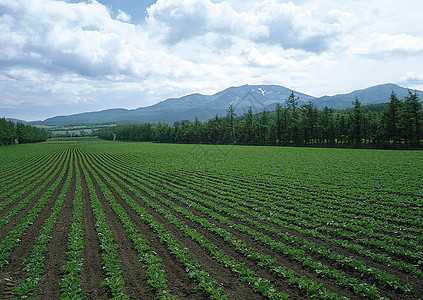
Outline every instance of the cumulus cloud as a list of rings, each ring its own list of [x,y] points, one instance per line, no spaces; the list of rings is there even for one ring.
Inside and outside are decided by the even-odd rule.
[[[4,31],[8,35],[2,36],[1,45],[8,45],[0,50],[5,52],[0,61],[4,65],[12,63],[21,67],[33,67],[49,72],[66,73],[68,72],[99,79],[105,76],[128,75],[143,78],[154,73],[161,75],[169,75],[169,70],[177,70],[183,62],[171,53],[164,51],[155,51],[148,39],[148,34],[139,26],[113,19],[106,7],[94,1],[89,3],[67,3],[59,1],[30,1],[23,3],[18,13],[2,16]],[[15,41],[12,45],[9,41]],[[163,66],[168,63],[167,67]]]
[[[125,12],[119,9],[118,11],[118,15],[117,15],[116,19],[124,22],[130,22],[131,20],[131,16]]]
[[[254,67],[263,68],[272,68],[276,67],[284,69],[289,69],[297,62],[293,59],[287,59],[282,55],[278,54],[274,52],[261,53],[258,49],[254,48],[248,48],[243,51],[242,56],[248,64]]]
[[[423,86],[423,73],[419,73],[415,71],[410,71],[412,72],[408,72],[401,78],[401,82],[406,86]]]
[[[238,11],[227,2],[222,1],[217,3],[207,0],[159,0],[147,10],[149,15],[147,21],[151,28],[159,29],[156,33],[162,36],[164,41],[170,45],[212,33],[230,36],[242,37],[252,42],[258,42],[266,44],[277,44],[286,49],[293,48],[313,52],[322,52],[328,49],[330,42],[344,29],[345,25],[356,19],[352,13],[344,13],[338,10],[322,11],[314,7],[307,9],[297,6],[291,2],[287,3],[280,3],[274,0],[268,0],[257,2],[253,5],[250,4],[248,9]]]
[[[313,13],[309,10],[305,11],[291,2],[287,3],[279,3],[273,0],[270,0],[258,3],[255,7],[255,13],[260,22],[266,29],[266,33],[255,40],[260,42],[274,44],[278,44],[285,48],[294,48],[301,49],[312,52],[319,52],[327,49],[327,38],[334,33],[329,30],[321,30],[325,28],[319,28],[318,23],[313,20]]]
[[[7,39],[16,42],[12,43],[2,39],[0,43],[7,46],[8,55],[0,57],[0,64],[6,64],[12,61],[14,65],[18,65],[22,67],[34,67],[48,71],[70,71],[89,76],[95,76],[104,69],[111,71],[114,57],[116,50],[115,45],[119,45],[119,34],[116,29],[112,30],[110,15],[105,7],[96,2],[84,3],[67,3],[59,1],[16,1],[12,5],[6,4],[6,13],[1,17],[8,22],[1,22],[3,31],[9,32]]]
[[[163,40],[167,43],[172,45],[179,42],[202,36],[208,33],[216,33],[224,35],[249,36],[256,36],[262,34],[265,30],[264,26],[257,24],[257,19],[245,12],[239,12],[235,10],[226,2],[214,3],[210,0],[158,0],[156,4],[147,9],[148,15],[147,21],[151,29],[158,34],[163,35]]]
[[[123,106],[122,95],[131,95],[126,105],[133,108],[193,92],[214,93],[230,85],[274,83],[305,91],[311,86],[320,91],[334,80],[342,80],[338,74],[358,74],[369,71],[362,62],[363,57],[378,62],[380,67],[386,70],[383,75],[398,78],[393,72],[404,74],[414,69],[423,53],[423,37],[418,23],[419,15],[399,8],[393,1],[365,1],[307,0],[290,2],[278,0],[243,1],[229,0],[159,0],[147,9],[145,21],[136,25],[131,17],[131,10],[118,10],[113,14],[109,8],[96,1],[33,0],[0,1],[0,107],[32,105],[37,102],[47,105],[55,102],[79,104],[98,103],[107,103],[114,108],[113,99],[119,99],[117,105]],[[412,26],[396,21],[406,19],[418,25]],[[402,70],[394,70],[390,65],[396,64]],[[412,74],[405,80],[413,81]]]
[[[423,54],[423,37],[415,37],[408,34],[398,34],[376,33],[372,33],[365,36],[357,36],[351,46],[350,50],[352,54],[381,57],[391,57],[392,55],[409,56]]]

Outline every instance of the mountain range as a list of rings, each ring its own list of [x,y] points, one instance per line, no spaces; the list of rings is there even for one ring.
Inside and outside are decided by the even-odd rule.
[[[393,90],[401,100],[408,93],[408,89],[394,84],[384,84],[354,91],[348,94],[342,94],[331,96],[315,97],[277,85],[246,85],[228,88],[213,95],[192,94],[178,98],[171,98],[150,106],[131,110],[125,109],[111,109],[100,111],[53,117],[37,123],[44,125],[65,125],[81,123],[113,122],[122,121],[149,122],[166,122],[170,123],[182,120],[193,120],[197,117],[201,121],[205,121],[217,115],[224,116],[229,106],[233,103],[236,115],[243,115],[250,106],[255,114],[264,110],[271,111],[275,109],[277,103],[284,105],[286,100],[292,91],[298,99],[299,106],[311,101],[320,109],[325,106],[337,109],[344,109],[352,107],[353,101],[357,96],[362,105],[366,105],[389,102],[389,96]],[[423,99],[423,91],[412,91],[418,94],[420,99]]]

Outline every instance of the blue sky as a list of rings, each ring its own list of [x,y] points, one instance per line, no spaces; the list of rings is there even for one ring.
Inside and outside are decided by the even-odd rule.
[[[155,1],[117,0],[13,0],[0,0],[0,117],[11,117],[26,120],[37,120],[59,115],[114,108],[136,108],[150,105],[171,97],[178,97],[194,92],[212,94],[231,86],[247,84],[277,84],[314,96],[332,95],[383,83],[394,83],[414,89],[423,89],[423,23],[421,19],[423,0],[356,0],[352,1],[320,0],[285,1],[281,0],[159,0]]]
[[[143,23],[147,15],[146,10],[149,6],[155,3],[157,1],[149,0],[102,0],[98,1],[111,9],[112,13],[116,16],[119,14],[119,10],[126,12],[131,15],[131,22],[136,23]]]

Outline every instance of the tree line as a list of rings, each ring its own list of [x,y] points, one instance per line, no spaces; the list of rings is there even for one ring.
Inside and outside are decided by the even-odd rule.
[[[0,118],[0,145],[11,145],[16,143],[16,139],[20,144],[25,143],[31,143],[42,142],[47,140],[48,136],[47,132],[43,129],[21,123],[16,124],[12,121],[8,121],[4,118]]]
[[[193,122],[186,120],[176,122],[172,125],[165,123],[144,123],[139,125],[119,126],[112,128],[102,129],[96,132],[99,138],[108,140],[131,141],[149,141],[167,143],[197,143],[220,144],[263,145],[296,145],[301,146],[308,145],[338,147],[367,147],[403,149],[421,148],[422,131],[423,122],[422,103],[417,94],[410,91],[401,101],[394,92],[391,93],[388,104],[375,105],[373,110],[362,106],[358,98],[353,101],[353,108],[345,110],[337,110],[325,107],[320,111],[312,101],[299,107],[298,102],[299,98],[292,92],[285,101],[284,105],[277,104],[275,110],[271,112],[264,111],[254,115],[251,108],[240,116],[236,115],[234,105],[230,105],[225,116],[217,116],[205,122],[201,122],[197,119]]]

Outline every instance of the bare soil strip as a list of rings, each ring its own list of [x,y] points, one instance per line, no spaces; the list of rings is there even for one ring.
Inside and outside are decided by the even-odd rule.
[[[66,263],[67,257],[66,253],[67,249],[67,239],[72,217],[72,204],[75,194],[75,186],[76,182],[75,171],[75,161],[71,161],[72,173],[72,179],[69,190],[66,194],[66,198],[62,208],[60,216],[54,228],[51,233],[51,239],[47,246],[47,251],[45,255],[45,264],[43,276],[34,292],[35,299],[45,299],[49,298],[54,299],[59,299],[61,294],[59,282],[63,275],[63,271],[59,269]]]
[[[7,286],[0,289],[1,290],[5,291],[4,297],[10,297],[11,288],[17,285],[24,277],[21,271],[22,267],[23,267],[22,260],[29,255],[29,251],[33,245],[38,233],[51,213],[51,209],[61,191],[66,180],[64,176],[57,188],[53,192],[49,200],[32,225],[27,229],[25,233],[21,238],[21,240],[18,246],[12,249],[10,257],[8,261],[9,262],[2,270],[4,278],[9,278],[10,280],[3,281],[1,282]],[[55,179],[51,181],[51,184],[58,179],[60,172],[66,172],[71,166],[69,162],[65,162],[60,166],[61,170],[55,178]],[[21,218],[15,216],[14,220],[9,223],[13,223],[12,225],[8,224],[11,229],[18,224]],[[32,207],[34,205],[30,205],[31,207],[27,207],[25,210],[20,212],[21,217],[27,213]],[[4,232],[6,225],[1,232],[5,236],[8,231]],[[35,204],[36,200],[32,202]]]
[[[90,197],[86,181],[82,169],[83,167],[79,158],[78,159],[78,168],[80,169],[82,185],[83,213],[84,219],[83,218],[84,228],[84,240],[85,244],[83,253],[84,259],[82,273],[82,288],[88,299],[108,299],[107,291],[105,287],[100,284],[104,280],[105,276],[102,268],[100,250],[100,245],[95,228],[95,219],[90,204]]]

